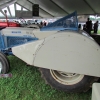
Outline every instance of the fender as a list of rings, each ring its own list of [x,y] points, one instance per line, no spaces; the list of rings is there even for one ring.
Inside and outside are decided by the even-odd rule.
[[[57,70],[67,72],[81,74],[87,75],[100,77],[100,48],[98,44],[91,38],[89,38],[89,37],[73,31],[62,31],[55,34],[49,36],[44,39],[33,42],[32,43],[36,45],[31,45],[31,48],[30,48],[29,43],[16,47],[12,48],[12,50],[14,54],[15,55],[24,61],[31,65],[38,66],[36,67],[41,67],[49,69]],[[32,49],[31,52],[26,51],[26,45],[31,49]],[[27,56],[27,52],[28,54],[30,56]],[[24,55],[22,58],[22,54]],[[40,43],[39,41],[40,41],[42,42]],[[20,52],[21,51],[23,52]],[[29,61],[30,60],[32,61]]]
[[[42,67],[50,69],[62,71],[67,72],[82,74],[93,76],[97,76],[100,77],[100,48],[98,44],[92,39],[88,37],[78,33],[74,32],[68,32],[64,31],[66,32],[60,32],[57,34],[52,35],[45,39],[45,41],[40,49],[36,54],[35,58],[34,59],[34,65],[40,67]]]

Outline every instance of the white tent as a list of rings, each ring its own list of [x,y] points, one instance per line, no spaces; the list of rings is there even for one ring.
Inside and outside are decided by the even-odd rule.
[[[32,11],[32,5],[37,4],[39,4],[39,15],[41,18],[45,18],[58,17],[64,16],[71,13],[75,11],[77,11],[78,15],[82,15],[86,14],[84,15],[94,14],[92,15],[100,14],[100,0],[0,0],[0,15],[4,15],[3,9],[7,9],[8,10],[9,18],[11,18],[15,17],[14,14],[13,12],[12,14],[12,10],[13,10],[14,13],[14,10],[18,9],[17,8],[16,4],[19,5],[20,5],[20,9],[22,12],[25,8],[26,9],[30,11]],[[10,5],[12,5],[13,3],[13,9],[11,9],[10,10]]]

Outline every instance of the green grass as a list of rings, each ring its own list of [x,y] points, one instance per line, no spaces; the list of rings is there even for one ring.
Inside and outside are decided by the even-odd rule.
[[[100,30],[99,29],[97,33],[100,34]]]
[[[97,34],[100,34],[100,30],[99,31],[98,29]],[[94,34],[92,30],[91,32],[93,34]]]
[[[9,56],[10,63],[11,69],[10,67],[10,72],[8,72],[13,74],[12,78],[1,78],[0,81],[0,100],[91,100],[91,90],[87,91],[89,92],[83,93],[68,93],[61,91],[59,91],[50,87],[49,85],[45,84],[45,82],[41,77],[41,75],[39,71],[38,72],[38,68],[31,66],[26,66],[26,64],[24,62],[17,58],[13,56]]]

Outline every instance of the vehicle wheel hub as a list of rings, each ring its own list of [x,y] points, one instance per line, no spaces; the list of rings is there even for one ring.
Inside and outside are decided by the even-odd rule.
[[[83,79],[84,75],[73,73],[64,72],[60,71],[50,70],[50,72],[53,78],[60,83],[66,85],[71,85],[75,84],[79,82]]]

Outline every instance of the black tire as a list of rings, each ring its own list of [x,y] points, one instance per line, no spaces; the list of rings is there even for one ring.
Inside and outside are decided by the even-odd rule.
[[[82,77],[82,80],[75,84],[69,85],[65,84],[67,85],[64,84],[61,84],[61,82],[58,82],[51,74],[50,70],[48,69],[41,68],[39,69],[42,75],[42,76],[46,82],[47,83],[51,86],[59,90],[65,91],[69,93],[72,92],[85,92],[90,89],[90,88],[94,82],[98,80],[100,78],[89,76],[84,75],[83,79]]]
[[[9,71],[10,67],[10,63],[8,58],[7,55],[1,52],[0,52],[4,57],[5,60],[8,68],[8,69],[7,73]]]
[[[4,74],[8,73],[10,65],[9,61],[5,54],[4,55],[1,51],[0,54],[0,60],[2,67],[2,69],[0,73],[3,74]]]

